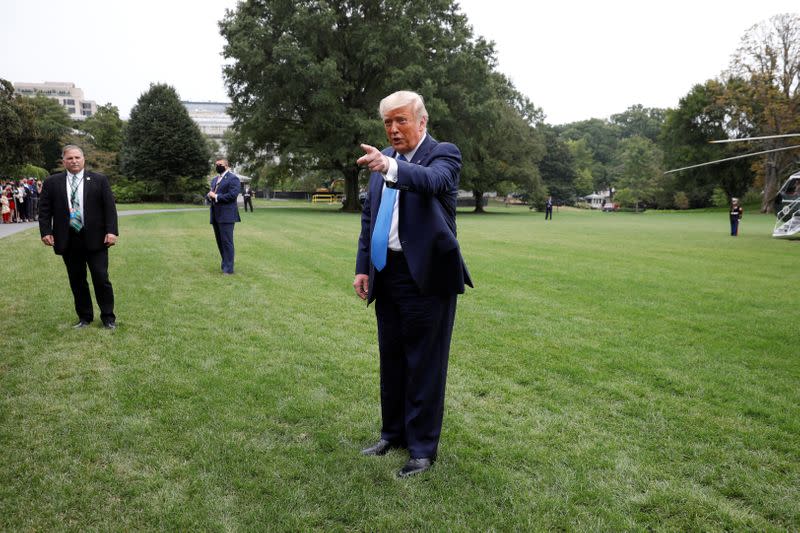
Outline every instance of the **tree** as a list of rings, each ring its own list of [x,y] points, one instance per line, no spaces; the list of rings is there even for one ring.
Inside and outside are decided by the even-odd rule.
[[[612,115],[610,122],[618,127],[622,138],[637,136],[644,137],[657,144],[663,122],[664,124],[666,110],[658,108],[645,108],[639,103],[628,108],[625,112]]]
[[[678,168],[734,156],[742,153],[747,147],[737,143],[725,144],[710,144],[709,140],[748,135],[752,132],[741,123],[735,128],[731,128],[731,119],[738,111],[728,104],[726,95],[731,93],[730,85],[741,83],[741,80],[731,79],[726,84],[712,79],[701,85],[695,85],[689,93],[680,100],[677,108],[668,110],[661,137],[661,144],[665,152],[664,163],[669,168]],[[672,203],[676,191],[685,191],[692,207],[704,207],[710,205],[714,188],[723,187],[729,197],[742,195],[753,181],[753,174],[750,170],[750,163],[745,158],[719,164],[690,169],[674,174],[672,178],[663,180],[662,193],[666,202]]]
[[[55,100],[37,93],[34,97],[19,97],[20,104],[28,107],[32,110],[41,157],[40,164],[51,173],[56,171],[60,166],[62,146],[61,138],[72,130],[72,120],[65,109]]]
[[[222,55],[232,61],[223,69],[232,103],[230,108],[242,153],[251,161],[269,162],[278,157],[284,167],[338,171],[345,179],[346,210],[358,211],[358,179],[361,172],[355,162],[361,154],[360,142],[383,146],[385,139],[377,112],[378,103],[385,96],[397,90],[411,88],[423,95],[431,117],[430,130],[435,133],[451,111],[462,104],[447,97],[452,81],[443,76],[459,62],[470,41],[472,31],[453,0],[361,0],[288,2],[284,0],[244,0],[220,22],[220,32],[227,42]]]
[[[468,45],[448,65],[448,72],[445,78],[451,80],[450,84],[439,93],[450,107],[436,130],[461,148],[463,164],[460,187],[472,191],[475,202],[475,212],[483,212],[483,196],[485,192],[508,186],[525,191],[529,196],[543,199],[543,189],[537,165],[546,148],[537,127],[543,120],[543,112],[521,94],[505,76],[491,70],[495,60],[493,46],[479,39],[476,43]]]
[[[594,188],[593,183],[592,169],[595,163],[593,154],[585,139],[567,140],[566,143],[572,157],[576,171],[575,186],[577,196],[585,196],[591,194]]]
[[[587,146],[593,155],[595,163],[591,171],[594,181],[594,191],[607,190],[611,184],[613,173],[613,161],[621,135],[619,126],[600,119],[593,118],[588,120],[567,124],[558,128],[561,136],[565,139],[572,140],[585,140]]]
[[[568,144],[559,138],[557,132],[551,127],[542,125],[545,140],[546,152],[544,158],[540,161],[538,166],[542,180],[551,195],[558,201],[572,204],[576,196],[575,182],[577,177],[575,162]]]
[[[0,172],[10,174],[14,173],[19,166],[31,162],[37,162],[40,158],[40,150],[33,108],[15,97],[13,85],[6,80],[0,78]]]
[[[197,126],[191,119],[173,87],[163,84],[151,84],[149,90],[141,95],[133,109],[123,139],[120,155],[120,162],[122,173],[138,181],[158,181],[161,185],[164,200],[168,200],[170,189],[180,183],[185,192],[200,190],[206,185],[205,179],[210,168],[211,155],[204,137]]]
[[[663,153],[651,140],[638,136],[634,136],[621,141],[615,159],[615,167],[618,178],[614,181],[619,194],[616,198],[621,201],[625,199],[634,204],[637,211],[640,203],[650,200],[654,194],[657,180],[663,172],[662,167]]]
[[[800,128],[800,16],[796,14],[780,14],[750,28],[744,35],[732,61],[731,70],[734,75],[743,78],[747,83],[730,86],[729,102],[736,107],[738,112],[732,115],[733,126],[744,124],[758,135],[775,135],[797,132]],[[766,154],[763,165],[755,165],[764,186],[761,211],[766,212],[772,211],[774,199],[782,177],[797,166],[794,156],[785,151]],[[778,139],[764,141],[763,148],[770,149],[785,146],[785,141]]]
[[[119,152],[122,146],[124,122],[120,119],[118,108],[111,104],[107,104],[98,107],[96,113],[92,116],[87,118],[83,123],[81,129],[91,135],[93,143],[98,149],[109,152]]]

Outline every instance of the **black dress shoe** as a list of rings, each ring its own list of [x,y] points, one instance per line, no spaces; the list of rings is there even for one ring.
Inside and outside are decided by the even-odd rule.
[[[368,456],[381,456],[386,454],[390,450],[394,448],[399,448],[400,446],[394,444],[389,441],[382,439],[380,439],[377,443],[373,445],[362,450],[361,453]]]
[[[396,475],[400,478],[404,478],[424,472],[432,467],[433,461],[429,458],[411,458]]]
[[[114,330],[117,328],[116,323],[113,321],[108,322],[104,323],[104,327],[105,329]]]
[[[81,329],[89,326],[90,324],[91,323],[81,319],[80,321],[71,327],[74,329]]]

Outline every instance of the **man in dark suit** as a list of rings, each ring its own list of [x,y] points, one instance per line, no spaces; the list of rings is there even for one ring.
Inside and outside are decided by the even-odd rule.
[[[230,166],[227,159],[221,158],[215,162],[215,168],[218,174],[211,182],[211,190],[207,196],[210,202],[210,222],[213,227],[218,248],[222,259],[221,264],[222,273],[231,276],[234,272],[234,242],[233,238],[234,224],[241,221],[238,210],[237,200],[241,190],[241,186],[239,178],[229,170]]]
[[[380,101],[380,112],[391,147],[381,151],[369,145],[360,145],[366,153],[357,162],[372,171],[362,215],[362,225],[358,248],[354,286],[357,295],[369,303],[375,300],[380,358],[380,380],[382,423],[380,441],[361,452],[366,455],[383,455],[392,448],[407,448],[410,459],[397,474],[401,478],[428,470],[436,459],[443,415],[445,385],[450,343],[456,308],[456,297],[472,284],[456,238],[456,204],[461,165],[461,153],[455,145],[436,141],[425,132],[428,116],[421,95],[408,91],[399,91]]]
[[[86,277],[86,268],[89,268],[102,322],[107,329],[116,329],[113,289],[108,276],[108,248],[116,244],[119,232],[115,203],[107,177],[103,175],[85,170],[85,161],[82,149],[74,145],[67,145],[61,153],[66,171],[49,176],[44,183],[39,201],[39,222],[41,238],[44,244],[53,247],[56,254],[62,256],[66,267],[79,321],[74,328],[84,328],[94,320],[93,306]]]

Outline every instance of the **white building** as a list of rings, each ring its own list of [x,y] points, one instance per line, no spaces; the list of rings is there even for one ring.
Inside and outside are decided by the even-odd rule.
[[[79,120],[83,120],[95,114],[97,110],[97,106],[95,101],[85,99],[84,94],[82,89],[76,87],[74,83],[66,82],[52,82],[48,81],[43,83],[37,83],[15,82],[14,87],[17,94],[30,97],[41,94],[55,100],[66,109],[71,118]]]
[[[225,131],[233,125],[233,119],[226,113],[230,103],[224,102],[199,102],[183,101],[182,103],[187,110],[190,117],[198,126],[203,134],[207,135],[212,138],[221,139]]]

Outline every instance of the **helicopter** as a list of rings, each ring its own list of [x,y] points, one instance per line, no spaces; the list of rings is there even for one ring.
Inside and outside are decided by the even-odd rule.
[[[800,172],[796,172],[788,177],[776,194],[775,199],[776,222],[772,234],[773,238],[794,240],[800,238]],[[666,171],[665,174],[672,173],[733,160],[756,156],[774,152],[796,149],[800,149],[800,145],[792,145],[779,148],[740,155]],[[762,140],[793,137],[800,137],[800,133],[717,140],[709,141],[711,143],[724,143]]]
[[[776,196],[776,209],[777,219],[773,233],[773,237],[783,239],[800,239],[800,171],[789,177],[778,192]]]

